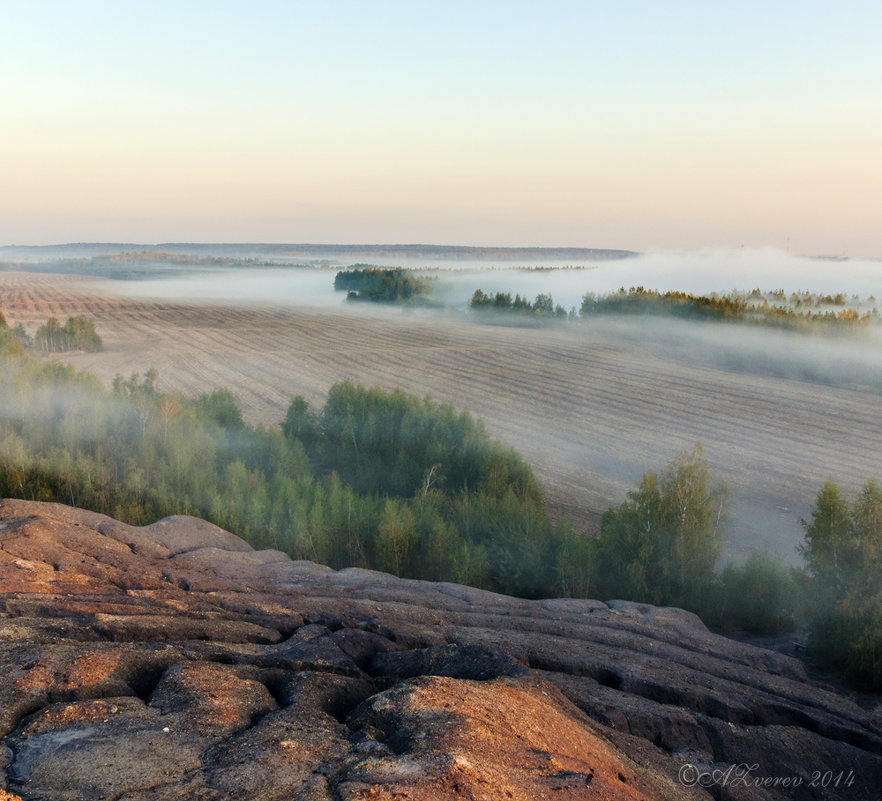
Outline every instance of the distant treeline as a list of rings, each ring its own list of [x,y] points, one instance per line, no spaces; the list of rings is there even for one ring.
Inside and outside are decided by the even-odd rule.
[[[143,250],[141,251],[128,251],[89,258],[89,262],[108,262],[124,264],[129,263],[137,264],[154,263],[158,262],[191,266],[192,265],[216,267],[235,267],[265,265],[265,261],[254,258],[226,257],[218,256],[201,256],[185,253],[170,253],[162,251]]]
[[[661,292],[640,287],[623,288],[606,295],[585,294],[578,314],[574,308],[569,312],[554,303],[551,294],[539,294],[532,303],[519,295],[499,292],[491,296],[478,289],[469,301],[469,309],[491,319],[515,323],[526,318],[545,320],[585,320],[602,315],[666,315],[688,319],[738,322],[803,331],[848,330],[868,325],[879,317],[877,309],[859,311],[860,299],[856,297],[848,298],[843,294],[823,295],[804,292],[792,294],[789,299],[781,289],[767,294],[755,289],[748,293],[701,295],[676,291]],[[872,297],[866,302],[876,303]]]
[[[702,295],[674,291],[662,292],[633,286],[627,291],[623,288],[605,296],[596,296],[590,293],[584,296],[580,312],[583,318],[598,314],[663,314],[694,319],[734,321],[798,330],[826,327],[851,327],[867,325],[878,315],[875,309],[861,314],[856,308],[846,306],[845,295],[814,295],[810,293],[793,293],[790,305],[782,289],[771,293],[772,302],[758,289],[746,294]],[[844,308],[821,310],[822,306],[844,306]]]
[[[170,253],[162,251],[139,250],[80,257],[62,257],[38,261],[0,261],[0,270],[11,270],[31,272],[72,274],[97,276],[119,280],[141,280],[176,275],[184,271],[201,271],[221,269],[280,267],[279,263],[262,259],[218,256],[202,256],[186,253]],[[284,264],[288,269],[298,265]]]
[[[576,261],[618,259],[639,255],[634,251],[588,248],[497,247],[433,245],[429,244],[355,244],[351,245],[308,243],[277,244],[273,243],[158,243],[153,245],[130,243],[74,243],[63,245],[35,246],[0,246],[0,256],[5,255],[43,258],[56,256],[60,253],[78,253],[89,254],[154,249],[167,253],[188,255],[201,254],[212,256],[223,253],[233,257],[251,256],[255,254],[271,258],[300,257],[314,257],[327,258],[343,255],[348,259],[424,258],[444,260],[469,260],[492,259],[500,260],[551,261],[572,260]]]
[[[479,313],[496,312],[506,315],[512,315],[521,319],[567,320],[571,315],[559,304],[554,304],[552,296],[548,294],[539,294],[533,302],[517,293],[513,299],[510,293],[497,293],[491,296],[478,289],[473,295],[469,302],[469,308]],[[572,316],[575,317],[575,310],[572,310]]]
[[[21,323],[10,329],[3,314],[0,312],[0,329],[5,329],[25,348],[38,350],[44,353],[56,353],[80,350],[88,352],[100,352],[103,348],[103,343],[95,329],[93,321],[83,317],[72,317],[62,326],[56,318],[50,317],[45,324],[39,327],[33,338],[28,335]]]
[[[431,280],[413,271],[399,268],[388,269],[370,265],[356,264],[344,271],[338,272],[334,281],[334,291],[348,291],[347,300],[386,303],[410,304],[424,300],[431,290]]]

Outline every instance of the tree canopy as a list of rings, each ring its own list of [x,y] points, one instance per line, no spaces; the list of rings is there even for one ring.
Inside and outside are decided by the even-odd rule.
[[[811,644],[815,653],[830,664],[844,669],[847,677],[860,686],[877,690],[882,689],[882,493],[876,480],[871,477],[850,506],[835,483],[830,478],[818,494],[810,522],[804,520],[805,542],[802,550],[807,564],[811,588],[808,612]]]
[[[683,452],[665,468],[661,475],[651,471],[644,474],[637,488],[629,492],[626,501],[618,507],[611,508],[603,515],[594,568],[597,589],[603,597],[619,597],[665,605],[678,605],[694,609],[700,606],[714,579],[715,564],[721,553],[726,491],[720,484],[713,484],[708,463],[704,460],[700,443],[691,452]]]
[[[59,502],[92,509],[140,526],[170,514],[191,514],[210,520],[261,547],[272,547],[334,567],[363,566],[423,579],[464,582],[511,594],[551,596],[584,589],[578,578],[588,566],[572,564],[573,536],[568,528],[550,524],[541,490],[529,467],[517,453],[492,439],[481,424],[464,411],[396,390],[370,389],[347,382],[332,387],[323,408],[313,412],[303,398],[294,398],[282,426],[270,430],[245,423],[230,391],[220,389],[192,398],[162,391],[157,371],[116,378],[108,391],[93,377],[58,362],[29,357],[9,329],[0,328],[0,405],[0,495]]]
[[[34,347],[45,352],[65,352],[75,350],[81,350],[89,352],[96,352],[102,350],[103,345],[100,337],[95,330],[93,321],[83,317],[70,317],[62,327],[56,318],[50,317],[45,324],[38,329],[34,337]]]
[[[355,265],[347,270],[338,272],[334,281],[334,290],[339,291],[348,291],[347,300],[387,303],[413,304],[418,301],[425,302],[425,298],[431,291],[431,280],[412,271],[399,268],[388,269],[366,265]]]

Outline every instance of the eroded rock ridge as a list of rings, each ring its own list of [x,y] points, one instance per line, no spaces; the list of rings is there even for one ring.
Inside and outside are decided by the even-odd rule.
[[[158,801],[414,799],[878,799],[882,780],[880,716],[811,681],[798,660],[715,636],[688,612],[621,602],[562,600],[525,601],[456,585],[411,581],[360,569],[336,571],[273,551],[256,551],[236,537],[200,520],[177,516],[140,529],[65,506],[4,500],[0,507],[0,799]]]

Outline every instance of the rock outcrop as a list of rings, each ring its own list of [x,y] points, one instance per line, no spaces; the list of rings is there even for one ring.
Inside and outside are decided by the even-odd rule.
[[[411,581],[360,569],[335,571],[272,551],[255,551],[236,537],[198,519],[175,517],[138,529],[100,515],[57,505],[0,501],[0,798],[48,801],[99,799],[150,801],[417,799],[879,799],[882,785],[882,722],[879,715],[810,680],[799,660],[713,635],[690,613],[630,603],[568,600],[525,601],[457,585]]]

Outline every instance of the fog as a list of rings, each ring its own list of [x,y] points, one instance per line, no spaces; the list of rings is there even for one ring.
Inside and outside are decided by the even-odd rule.
[[[846,335],[810,334],[749,325],[677,320],[672,318],[599,316],[549,331],[513,331],[500,327],[479,336],[485,369],[494,375],[493,385],[477,380],[443,394],[487,420],[492,430],[571,492],[586,496],[595,510],[621,502],[645,470],[662,469],[665,463],[700,440],[715,471],[731,488],[731,524],[727,534],[727,557],[742,560],[756,547],[765,547],[789,561],[799,561],[794,547],[803,539],[799,518],[809,516],[815,495],[830,474],[851,494],[872,474],[882,476],[879,399],[882,389],[882,326],[877,324]],[[346,302],[345,293],[333,291],[334,275],[348,264],[331,261],[327,267],[291,266],[220,269],[158,280],[100,282],[104,291],[190,303],[314,307],[347,314],[383,316],[403,347],[391,371],[386,351],[375,356],[357,348],[344,360],[346,368],[308,363],[297,390],[318,399],[330,380],[350,377],[370,383],[397,381],[408,391],[438,393],[423,347],[407,354],[409,332],[435,331],[432,314],[442,314],[448,326],[466,322],[467,301],[474,291],[519,293],[531,300],[539,293],[551,293],[557,304],[578,309],[585,292],[600,294],[631,286],[702,293],[777,289],[878,298],[882,292],[882,262],[809,258],[770,249],[647,254],[624,259],[578,263],[556,262],[374,260],[380,266],[420,269],[434,278],[434,295],[444,308],[439,312],[420,310],[412,326],[400,307]],[[224,365],[256,382],[265,380],[251,363],[260,358],[250,351],[223,355]],[[279,347],[310,348],[312,342],[301,328]],[[524,387],[533,386],[535,372],[545,376],[530,397]],[[535,344],[538,350],[521,365],[521,354]],[[541,360],[561,358],[560,366]],[[604,361],[592,362],[594,349]]]
[[[615,347],[623,368],[604,376],[592,371],[590,382],[601,379],[591,398],[571,421],[553,420],[562,431],[554,438],[537,430],[537,441],[512,443],[526,454],[553,449],[545,458],[559,464],[575,465],[589,486],[604,487],[608,503],[620,503],[646,470],[660,470],[681,451],[700,441],[715,474],[730,489],[725,559],[745,560],[754,549],[765,548],[793,565],[802,561],[795,550],[803,535],[800,518],[809,519],[816,494],[831,475],[850,496],[872,475],[882,476],[882,459],[879,410],[882,406],[882,331],[879,327],[855,336],[827,337],[745,325],[680,320],[675,318],[608,316],[576,326],[588,349]]]
[[[865,298],[882,294],[882,261],[815,258],[796,255],[773,249],[743,249],[648,253],[624,259],[572,262],[554,261],[518,262],[498,260],[470,261],[414,259],[374,260],[377,266],[415,269],[435,278],[434,298],[442,304],[463,310],[474,291],[519,293],[532,301],[538,293],[551,293],[555,302],[567,309],[580,307],[584,293],[606,294],[622,287],[641,286],[662,291],[679,290],[701,294],[748,291],[756,287],[766,291],[782,288],[788,293],[804,290],[823,293],[841,292]],[[346,294],[333,291],[333,280],[336,272],[349,266],[344,261],[330,262],[327,267],[285,266],[266,268],[215,270],[156,280],[108,282],[107,288],[118,294],[179,300],[184,302],[253,303],[279,305],[344,307]]]
[[[599,316],[584,323],[586,331],[622,341],[633,342],[662,358],[675,358],[678,362],[735,372],[760,375],[882,393],[882,327],[876,325],[841,335],[816,335],[758,326],[698,321],[685,321],[669,318]]]
[[[168,278],[127,281],[102,281],[102,288],[114,294],[132,297],[164,299],[188,303],[234,304],[286,306],[339,306],[345,304],[345,293],[334,293],[333,282],[338,269],[303,267],[289,267],[224,270],[207,270]]]

